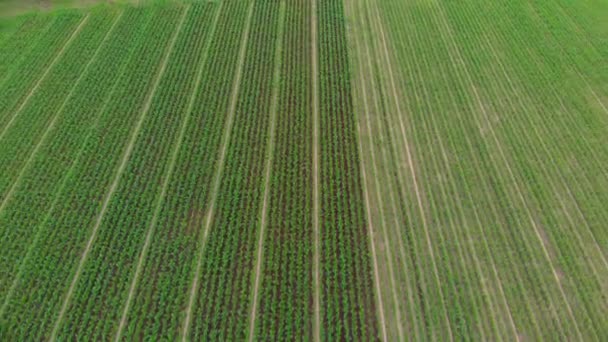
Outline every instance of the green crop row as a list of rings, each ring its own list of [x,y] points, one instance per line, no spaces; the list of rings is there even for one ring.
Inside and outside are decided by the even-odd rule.
[[[318,45],[320,132],[319,136],[320,154],[320,241],[322,329],[322,336],[326,339],[378,339],[378,330],[370,254],[368,249],[369,239],[364,212],[362,186],[360,175],[354,110],[352,100],[343,4],[339,1],[329,0],[319,0],[318,5]]]
[[[281,53],[280,88],[273,159],[269,182],[268,218],[263,245],[263,259],[257,316],[256,336],[261,340],[294,339],[312,339],[313,305],[313,268],[312,185],[312,114],[311,21],[311,5],[309,1],[285,1],[285,14]]]
[[[0,76],[0,84],[2,84],[8,75],[12,73],[12,69],[16,68],[19,64],[19,61],[24,58],[29,50],[33,48],[36,38],[44,34],[52,21],[50,17],[42,15],[32,14],[19,17],[18,22],[13,24],[15,27],[11,28],[11,32],[6,32],[6,36],[0,39]],[[4,29],[2,32],[5,33]]]

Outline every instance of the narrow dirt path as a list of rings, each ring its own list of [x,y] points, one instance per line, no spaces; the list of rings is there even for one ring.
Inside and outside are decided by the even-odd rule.
[[[6,125],[2,130],[0,134],[0,141],[2,140],[5,134],[9,129],[13,123],[16,118],[27,104],[31,98],[46,78],[49,73],[61,58],[67,49],[78,35],[85,24],[89,20],[90,14],[87,14],[81,21],[77,28],[73,31],[69,39],[66,41],[61,49],[52,61],[51,63],[45,70],[41,76],[26,96],[25,98]]]
[[[200,275],[205,247],[206,242],[213,219],[216,198],[220,185],[226,153],[229,144],[241,82],[242,72],[245,61],[246,50],[248,41],[254,6],[254,0],[248,5],[250,6],[246,24],[243,34],[238,59],[238,63],[229,106],[228,115],[223,134],[217,168],[214,175],[212,189],[210,194],[209,205],[200,248],[197,258],[197,262],[195,272],[190,290],[188,305],[186,309],[186,316],[182,330],[182,339],[184,342],[188,340],[188,332],[190,328],[193,307],[196,296],[196,290],[198,286],[198,279]]]
[[[249,341],[253,342],[254,338],[256,317],[261,269],[263,258],[263,250],[264,236],[266,224],[267,208],[271,171],[273,163],[275,135],[280,89],[280,76],[281,66],[282,44],[284,27],[285,9],[285,2],[281,1],[280,7],[277,39],[274,63],[275,67],[273,74],[273,95],[270,113],[271,114],[270,125],[270,131],[266,149],[267,152],[265,170],[263,203],[261,211],[260,226],[260,231],[258,240],[256,262],[256,270],[252,296],[252,304],[250,316]]]
[[[91,248],[110,202],[128,162],[135,144],[137,140],[138,134],[149,111],[153,99],[163,74],[169,61],[169,57],[175,45],[178,35],[181,30],[185,18],[186,11],[184,11],[181,19],[166,50],[163,62],[155,77],[154,83],[149,93],[140,117],[133,131],[128,145],[123,155],[117,172],[108,192],[106,194],[101,210],[96,219],[96,221],[76,271],[65,298],[51,334],[50,341],[54,341],[68,305]]]

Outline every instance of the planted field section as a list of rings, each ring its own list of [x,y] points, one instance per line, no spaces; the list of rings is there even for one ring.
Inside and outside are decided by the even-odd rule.
[[[313,319],[313,280],[312,175],[312,134],[311,33],[309,29],[311,20],[311,6],[307,0],[285,1],[285,22],[281,48],[280,89],[272,167],[270,172],[267,228],[263,245],[263,259],[261,279],[255,336],[262,340],[291,339],[297,338],[312,339]]]
[[[319,172],[320,210],[320,269],[322,321],[321,334],[324,339],[378,339],[378,329],[372,273],[372,259],[368,249],[368,239],[360,174],[355,119],[351,94],[350,74],[343,5],[339,0],[319,0],[317,9],[318,23],[319,107],[319,122],[320,168]]]
[[[558,51],[562,54],[556,57],[556,61],[565,62],[573,69],[581,74],[589,84],[598,90],[602,90],[605,97],[608,92],[608,66],[606,66],[606,58],[608,58],[608,44],[606,44],[606,34],[608,34],[608,27],[605,14],[608,7],[607,3],[597,2],[593,3],[588,1],[570,3],[562,0],[558,0],[547,3],[529,3],[517,1],[513,4],[508,4],[508,12],[518,7],[525,13],[528,21],[536,26],[536,29],[546,33],[544,44],[550,44],[550,51]],[[608,107],[608,102],[604,96],[604,105]]]
[[[65,103],[71,99],[85,69],[95,54],[115,19],[116,11],[101,11],[89,17],[53,69],[47,76],[24,107],[18,109],[9,122],[0,133],[0,173],[2,177],[0,181],[0,201],[4,201],[14,183],[19,181],[19,177],[23,168],[32,154],[37,152],[39,143],[44,144],[49,131],[53,131],[56,121],[64,115]]]
[[[194,4],[183,6],[173,6],[162,9],[171,24],[169,41],[163,53],[161,69],[157,71],[155,83],[141,112],[141,118],[133,133],[137,135],[130,153],[125,155],[128,160],[122,172],[115,177],[116,189],[107,200],[107,208],[97,222],[98,232],[76,284],[72,298],[67,307],[65,319],[59,329],[58,338],[68,338],[75,336],[90,336],[94,339],[112,339],[117,334],[125,306],[131,295],[130,291],[148,233],[152,227],[156,205],[163,200],[161,191],[168,176],[170,161],[176,150],[182,147],[181,132],[187,113],[188,104],[195,86],[195,75],[200,65],[206,33],[214,13],[212,5]],[[84,322],[82,318],[95,315],[96,320]]]
[[[4,298],[15,279],[24,259],[31,253],[30,246],[36,243],[39,236],[39,228],[52,208],[58,205],[60,194],[66,190],[66,183],[69,176],[86,155],[86,147],[97,128],[104,107],[107,103],[117,81],[123,72],[131,49],[124,49],[126,44],[136,37],[137,31],[146,17],[142,11],[128,8],[123,14],[117,14],[113,27],[108,31],[105,41],[101,43],[96,57],[92,59],[91,64],[71,96],[48,138],[40,147],[37,153],[32,156],[29,165],[23,170],[19,180],[15,182],[11,196],[0,203],[0,234],[4,237],[0,243],[0,270],[4,276],[0,280],[0,297]]]
[[[32,46],[17,63],[15,68],[9,68],[6,75],[3,75],[3,80],[0,84],[0,118],[0,136],[3,136],[6,127],[11,120],[16,114],[20,107],[43,77],[71,36],[81,23],[84,17],[81,13],[71,12],[67,12],[56,15],[50,20],[51,22],[45,30],[38,36],[34,37],[34,41]]]
[[[167,52],[170,38],[180,18],[174,12],[163,7],[150,7],[140,10],[151,16],[142,22],[130,46],[133,49],[123,73],[105,106],[99,122],[88,140],[80,160],[71,171],[56,205],[39,228],[38,242],[31,246],[31,256],[24,262],[22,274],[16,280],[13,293],[5,299],[2,312],[1,334],[12,340],[38,340],[48,338],[57,324],[57,320],[82,259],[83,254],[94,240],[95,234],[93,229],[115,178],[137,122],[141,117],[145,102],[148,98],[163,57]],[[85,326],[96,320],[96,314],[85,314],[80,323]],[[114,265],[103,265],[110,268]]]
[[[211,29],[211,40],[205,52],[205,63],[200,75],[201,79],[189,112],[190,120],[184,131],[183,146],[176,156],[174,170],[167,184],[167,196],[162,202],[155,231],[151,238],[148,254],[143,262],[139,283],[135,289],[131,306],[126,316],[127,321],[123,336],[127,340],[141,336],[145,338],[165,337],[171,340],[177,339],[186,333],[183,329],[191,302],[192,284],[204,238],[205,222],[214,173],[225,128],[237,65],[248,13],[249,5],[241,1],[227,1],[222,3]]]
[[[259,221],[264,189],[264,172],[273,90],[274,60],[277,38],[280,2],[273,0],[258,0],[253,2],[250,17],[246,21],[248,35],[242,43],[246,45],[241,74],[236,80],[233,96],[237,96],[227,115],[234,115],[234,125],[227,126],[229,138],[226,142],[225,160],[219,175],[219,186],[213,207],[214,211],[203,253],[195,304],[192,310],[193,321],[189,336],[194,340],[242,340],[247,338],[250,319],[250,312],[254,274]]]
[[[606,229],[607,211],[600,209],[607,199],[604,189],[608,189],[608,178],[600,161],[606,158],[605,138],[607,129],[606,114],[594,97],[588,98],[589,91],[598,95],[603,90],[573,68],[593,73],[588,54],[580,52],[579,59],[563,60],[564,51],[573,39],[550,39],[548,28],[538,22],[539,9],[510,16],[513,21],[501,20],[483,35],[471,31],[482,21],[473,19],[472,6],[459,12],[449,11],[447,15],[455,29],[454,40],[460,43],[465,58],[472,55],[474,42],[484,42],[499,63],[493,68],[479,68],[475,65],[470,66],[474,82],[484,85],[482,94],[490,98],[490,108],[499,108],[507,115],[495,130],[497,138],[512,150],[511,163],[515,176],[519,177],[522,190],[528,192],[527,207],[538,213],[532,226],[540,233],[536,240],[546,252],[544,256],[552,270],[552,282],[547,291],[558,290],[554,300],[558,308],[556,320],[564,335],[588,339],[602,338],[606,333],[606,324],[602,318],[608,308],[608,302],[596,299],[605,297],[607,288]],[[568,34],[568,21],[553,21],[553,25],[562,25],[555,33]],[[559,16],[559,8],[548,6],[543,10],[548,17]],[[537,38],[523,39],[528,35],[546,38],[535,42],[532,49],[528,47],[529,42]],[[515,2],[508,12],[514,12],[528,6]],[[564,80],[558,92],[554,88],[560,72]],[[589,131],[586,120],[593,120],[595,128]],[[579,42],[583,52],[590,42]],[[499,95],[515,99],[501,102]],[[516,26],[519,33],[507,35]],[[493,80],[498,75],[504,75],[500,82]],[[500,51],[505,51],[506,56],[501,58]]]
[[[406,322],[418,327],[419,335],[432,339],[498,340],[503,339],[546,339],[601,340],[606,334],[606,271],[605,196],[608,185],[602,161],[606,158],[607,112],[603,109],[601,71],[589,78],[600,54],[575,28],[554,2],[535,4],[523,1],[487,5],[481,1],[414,3],[398,1],[376,1],[358,11],[367,12],[368,28],[377,39],[369,39],[372,48],[361,54],[372,61],[366,66],[385,110],[385,123],[378,122],[377,137],[363,139],[367,150],[377,150],[376,157],[392,159],[396,187],[386,194],[400,195],[398,206],[406,209],[405,221],[399,225],[402,234],[381,233],[393,238],[401,235],[414,260],[395,268],[395,278],[401,272],[423,280],[411,288],[416,297],[406,305],[411,313]],[[399,243],[391,244],[393,265],[400,265],[404,257],[398,254]],[[411,162],[407,161],[407,145],[413,150]],[[368,175],[375,171],[371,166],[366,168]]]
[[[358,120],[363,175],[365,179],[370,217],[369,229],[373,232],[375,250],[377,254],[380,293],[378,303],[379,316],[384,318],[381,328],[386,329],[386,340],[396,340],[410,338],[414,340],[439,338],[428,333],[445,322],[442,318],[442,309],[437,285],[424,283],[434,271],[429,258],[416,248],[421,245],[416,239],[414,227],[421,231],[423,226],[418,214],[415,184],[406,166],[408,157],[415,157],[410,145],[404,142],[401,128],[409,124],[407,117],[400,117],[401,106],[394,100],[401,100],[393,91],[390,65],[386,64],[389,49],[385,49],[383,32],[376,11],[371,11],[375,3],[357,1],[346,4],[351,52],[350,56],[353,61],[353,85],[355,89],[355,108]]]
[[[43,35],[52,21],[48,16],[32,14],[18,18],[16,23],[10,23],[15,26],[2,31],[3,36],[0,40],[0,84],[3,84],[6,78],[11,72],[10,70],[16,68],[20,61],[35,44],[36,38]]]

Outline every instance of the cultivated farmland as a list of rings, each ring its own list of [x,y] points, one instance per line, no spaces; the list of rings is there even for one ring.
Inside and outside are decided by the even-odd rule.
[[[69,1],[62,9],[50,3],[37,10],[11,2],[11,13],[0,13],[0,339],[4,341],[77,340],[265,341],[270,340],[354,341],[459,340],[608,340],[608,183],[608,2],[593,0],[494,1],[396,0],[150,0],[103,3]]]

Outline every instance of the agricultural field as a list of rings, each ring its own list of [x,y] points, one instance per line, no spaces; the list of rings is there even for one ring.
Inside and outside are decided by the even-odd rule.
[[[125,340],[231,341],[235,340],[390,341],[425,340],[524,341],[545,340],[608,341],[608,144],[608,2],[601,0],[483,1],[409,0],[189,0],[8,2],[0,3],[0,298],[0,341]]]

